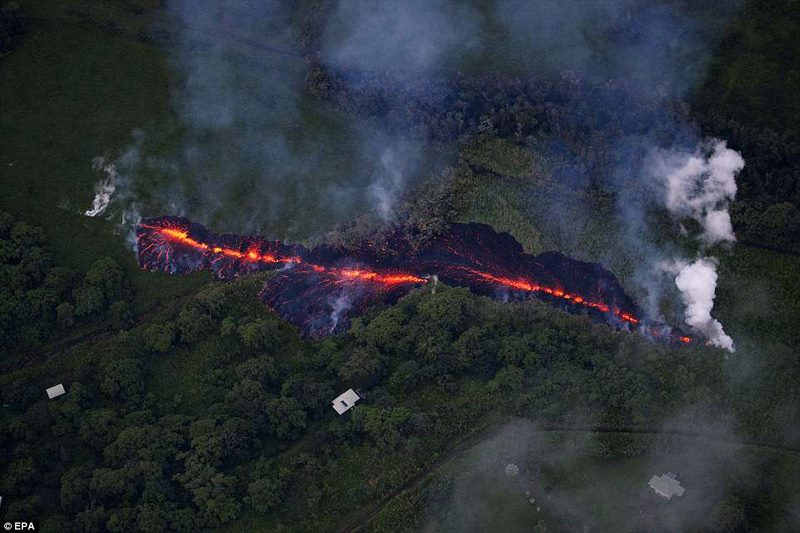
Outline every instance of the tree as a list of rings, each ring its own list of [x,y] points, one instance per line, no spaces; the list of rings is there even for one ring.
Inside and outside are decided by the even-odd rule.
[[[166,353],[172,346],[175,336],[175,324],[170,321],[165,322],[159,322],[152,324],[145,329],[143,335],[144,345],[148,350],[159,353]]]
[[[75,314],[78,316],[85,316],[97,313],[103,309],[105,305],[105,299],[102,290],[98,287],[88,285],[84,285],[73,290],[73,297],[75,301]]]
[[[708,531],[716,533],[726,533],[746,530],[747,517],[742,502],[735,496],[729,496],[718,505],[709,519],[707,526]]]
[[[62,508],[67,512],[74,513],[88,506],[90,502],[90,480],[93,467],[90,463],[85,463],[80,466],[69,469],[63,475],[61,479],[61,486],[60,499]]]
[[[130,472],[126,469],[98,468],[92,471],[89,487],[93,500],[105,503],[111,507],[116,500],[121,499],[132,499],[134,486],[131,482]]]
[[[259,382],[249,379],[243,379],[235,384],[225,397],[225,404],[234,415],[256,422],[259,426],[263,426],[265,421],[265,415],[270,397],[264,390]]]
[[[312,376],[304,373],[302,374],[297,373],[290,376],[285,380],[282,386],[281,391],[282,396],[296,398],[304,409],[310,412],[321,412],[329,409],[331,398],[335,397],[332,387],[327,383],[320,382]]]
[[[273,467],[259,475],[255,480],[248,484],[246,501],[248,505],[258,512],[263,513],[267,513],[282,503],[286,485],[286,479],[289,473],[287,469],[283,468],[277,469]]]
[[[101,312],[110,302],[130,300],[131,290],[120,266],[113,258],[107,257],[98,260],[93,263],[84,277],[83,283],[77,288],[73,290],[73,297],[75,301],[75,312],[77,316],[85,316]]]
[[[236,375],[241,379],[246,379],[258,382],[264,387],[268,387],[279,382],[279,373],[273,358],[268,356],[259,356],[247,360],[236,367]]]
[[[74,324],[75,314],[75,307],[71,303],[63,302],[58,305],[56,309],[58,322],[66,327],[70,327]]]
[[[354,410],[353,417],[354,424],[368,434],[377,445],[383,448],[393,448],[398,442],[401,436],[400,431],[401,426],[406,423],[411,415],[410,411],[404,407],[390,408],[381,408],[369,406],[361,406]]]
[[[278,335],[277,324],[275,320],[259,319],[243,325],[238,328],[239,335],[244,345],[250,348],[267,349],[276,347],[278,342]]]
[[[115,327],[119,329],[123,329],[131,323],[132,314],[129,303],[124,300],[117,300],[110,305],[108,314]]]
[[[110,302],[118,300],[128,300],[131,296],[130,292],[131,290],[124,273],[119,264],[112,257],[105,257],[94,262],[86,273],[84,281],[85,285],[98,288],[102,293],[105,301]]]
[[[287,398],[283,397],[269,400],[267,404],[267,411],[272,432],[279,438],[289,440],[297,438],[306,425],[306,415],[300,404],[293,398]]]
[[[144,389],[144,376],[141,361],[129,358],[123,358],[121,359],[113,359],[107,363],[103,368],[103,376],[100,386],[101,390],[110,397],[118,399],[128,403],[137,403],[141,400]]]
[[[213,331],[214,322],[210,315],[197,303],[193,302],[182,309],[178,315],[176,322],[177,328],[180,334],[180,338],[181,342],[188,343],[195,342],[211,331]]]
[[[117,434],[120,422],[116,414],[112,409],[94,409],[84,412],[80,423],[78,432],[81,439],[87,446],[96,451],[102,451],[102,449],[113,441]]]
[[[197,421],[191,425],[189,432],[193,452],[199,459],[214,465],[222,465],[226,460],[243,458],[251,448],[255,434],[253,423],[240,418],[228,418],[223,420],[210,418],[206,418]]]
[[[339,376],[345,381],[358,386],[367,386],[374,385],[382,375],[384,370],[384,365],[377,355],[373,351],[363,348],[355,348],[350,357],[339,370]]]
[[[489,390],[496,391],[494,390],[509,391],[518,390],[522,387],[524,376],[524,372],[521,368],[511,365],[509,365],[499,370],[496,374],[493,380],[488,383]]]
[[[24,30],[26,18],[19,6],[17,2],[8,2],[0,5],[0,57],[7,55],[14,49]]]
[[[6,473],[2,480],[2,485],[8,490],[18,493],[24,493],[24,490],[32,483],[37,472],[33,459],[30,457],[24,457],[14,461],[9,465]]]
[[[184,472],[177,474],[174,478],[181,483],[191,495],[200,512],[201,519],[205,520],[208,526],[217,526],[229,522],[238,516],[240,507],[234,488],[235,480],[219,471],[209,464],[203,462],[194,456],[190,456],[186,459]]]

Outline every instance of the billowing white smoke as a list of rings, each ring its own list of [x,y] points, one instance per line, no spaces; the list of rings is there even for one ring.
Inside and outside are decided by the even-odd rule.
[[[687,154],[662,151],[655,153],[652,159],[654,173],[663,179],[666,207],[675,217],[690,217],[700,223],[703,229],[702,239],[709,245],[724,241],[733,242],[735,238],[727,209],[730,201],[734,199],[737,190],[735,176],[744,167],[744,161],[739,153],[726,147],[725,141],[714,140],[711,144],[711,154],[707,157],[702,153]]]
[[[725,141],[714,140],[709,145],[709,154],[659,151],[653,154],[651,168],[663,185],[665,206],[676,219],[691,217],[702,226],[701,239],[706,246],[735,241],[728,206],[735,196],[737,188],[735,178],[744,165],[744,161],[739,153],[726,147]],[[712,257],[703,257],[691,263],[681,260],[662,268],[676,275],[675,284],[680,292],[685,308],[685,321],[692,329],[705,335],[711,344],[734,352],[733,340],[724,331],[722,324],[711,316],[714,303],[717,279],[717,260]]]
[[[714,258],[701,258],[692,263],[682,263],[676,264],[677,275],[675,279],[675,283],[681,294],[685,308],[685,322],[694,329],[703,333],[713,345],[729,350],[734,351],[733,340],[724,331],[721,323],[711,316],[715,294],[715,290],[718,277],[716,270],[717,264]]]

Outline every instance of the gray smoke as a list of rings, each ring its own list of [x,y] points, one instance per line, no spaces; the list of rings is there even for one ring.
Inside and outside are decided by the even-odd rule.
[[[708,336],[711,343],[732,350],[733,344],[718,321],[711,318],[717,278],[714,258],[688,261],[663,228],[656,228],[651,222],[658,211],[666,209],[686,236],[694,230],[684,222],[691,219],[701,229],[696,237],[699,254],[713,244],[735,241],[727,206],[736,194],[735,176],[745,164],[740,155],[718,139],[702,140],[694,129],[669,110],[701,79],[719,31],[737,10],[741,2],[709,3],[691,7],[677,2],[546,0],[538,2],[503,0],[496,14],[515,57],[530,69],[597,84],[625,82],[626,91],[606,93],[576,90],[569,107],[575,110],[571,120],[594,130],[607,113],[619,121],[619,129],[606,142],[610,149],[610,170],[603,173],[602,184],[616,193],[619,225],[623,233],[599,243],[588,223],[583,205],[567,215],[563,203],[549,209],[543,223],[556,231],[558,245],[594,247],[568,252],[603,262],[619,272],[629,272],[627,279],[647,302],[652,318],[662,318],[659,305],[677,287],[689,327]],[[557,178],[571,187],[589,186],[586,153],[571,154],[558,138],[542,149],[562,161]],[[665,271],[672,275],[672,291],[662,283]]]
[[[139,210],[139,205],[134,187],[135,175],[141,167],[149,165],[142,162],[141,150],[144,140],[144,133],[140,130],[135,130],[132,135],[135,140],[117,157],[113,157],[107,154],[95,157],[92,161],[92,169],[103,176],[95,183],[95,194],[91,206],[82,213],[89,217],[97,217],[101,216],[111,221],[116,221],[117,228],[125,235],[126,242],[133,248],[135,247],[135,237],[134,232],[135,226],[141,218]],[[149,167],[154,163],[150,162]]]
[[[470,7],[445,0],[410,0],[402,2],[378,2],[367,0],[341,0],[324,31],[323,56],[327,62],[344,70],[389,70],[399,75],[408,77],[438,75],[445,66],[452,64],[464,53],[479,46],[481,15]]]
[[[97,204],[87,210],[96,216],[117,216],[118,211],[138,211],[145,217],[166,214],[184,215],[222,231],[259,232],[273,237],[296,240],[319,235],[364,213],[388,220],[393,217],[398,198],[434,158],[420,144],[404,140],[405,136],[340,112],[305,93],[306,64],[296,43],[296,4],[284,1],[209,1],[172,0],[166,3],[167,14],[174,19],[176,32],[167,52],[176,122],[157,125],[146,132],[147,143],[138,138],[118,156],[104,155],[104,166],[123,176],[104,176],[97,185]],[[136,165],[123,161],[130,150],[137,151]],[[407,19],[407,30],[416,22]]]

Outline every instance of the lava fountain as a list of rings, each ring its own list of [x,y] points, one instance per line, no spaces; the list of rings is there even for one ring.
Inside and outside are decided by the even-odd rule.
[[[636,331],[674,343],[691,343],[692,339],[665,325],[643,320],[639,309],[625,293],[615,277],[599,265],[574,260],[555,252],[546,252],[536,256],[524,253],[520,244],[506,233],[498,233],[484,224],[455,224],[423,249],[414,248],[402,232],[394,232],[381,247],[367,241],[354,250],[345,251],[324,245],[310,249],[298,244],[287,244],[254,236],[212,233],[201,225],[179,217],[160,217],[143,220],[137,228],[138,260],[143,269],[176,274],[209,269],[218,279],[228,279],[257,271],[280,270],[261,290],[259,297],[281,317],[298,326],[305,336],[321,336],[343,330],[351,317],[378,300],[392,302],[416,288],[426,284],[433,275],[446,284],[467,287],[475,293],[506,301],[535,297],[573,313],[584,313],[617,327]]]

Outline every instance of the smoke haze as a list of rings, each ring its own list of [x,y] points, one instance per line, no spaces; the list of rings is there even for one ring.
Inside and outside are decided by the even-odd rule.
[[[548,141],[534,143],[532,150],[563,162],[554,177],[571,187],[587,187],[590,173],[599,172],[601,185],[616,194],[618,222],[630,252],[607,247],[606,256],[590,257],[619,270],[621,254],[637,267],[629,278],[647,298],[653,318],[660,318],[656,305],[666,294],[655,280],[662,264],[692,264],[669,243],[657,242],[648,219],[653,207],[665,209],[679,222],[689,218],[701,227],[699,248],[735,240],[727,208],[736,193],[735,177],[745,162],[721,140],[703,141],[692,127],[667,109],[675,99],[683,98],[704,71],[715,28],[725,24],[740,3],[705,4],[697,10],[679,2],[502,1],[471,6],[445,0],[376,3],[363,0],[341,0],[330,11],[321,31],[319,58],[349,80],[369,71],[389,71],[395,83],[446,77],[465,66],[502,64],[501,54],[529,75],[553,74],[601,86],[622,80],[628,89],[610,93],[588,90],[580,83],[569,97],[568,121],[604,139],[609,153],[598,156],[575,151],[555,132]],[[353,117],[305,94],[306,65],[297,42],[295,8],[290,2],[170,0],[166,10],[179,29],[168,51],[177,121],[168,149],[151,147],[137,139],[127,151],[136,150],[138,166],[106,157],[107,167],[125,175],[104,178],[88,215],[118,217],[118,211],[153,216],[166,212],[188,217],[224,231],[253,232],[294,241],[321,234],[364,213],[384,221],[394,220],[399,199],[418,178],[447,158],[403,131],[392,131],[380,121]],[[568,214],[561,205],[551,205],[543,218],[548,230],[569,236],[559,240],[578,242],[585,229],[581,213]],[[678,289],[682,303],[712,309],[715,286],[684,295],[682,289],[717,280],[707,274],[711,259],[699,270],[687,270]],[[703,321],[687,309],[686,322],[699,331],[717,333],[715,344],[729,346],[718,322]],[[604,132],[598,127],[610,117],[621,122],[618,131]],[[146,132],[153,145],[161,143],[161,132]],[[447,99],[440,94],[416,94],[417,98]]]
[[[479,46],[479,38],[482,20],[480,14],[469,6],[445,0],[411,0],[403,2],[378,2],[367,0],[344,0],[339,2],[325,29],[323,48],[323,57],[330,64],[344,71],[389,70],[404,77],[439,75],[446,66],[451,65],[466,52]]]

